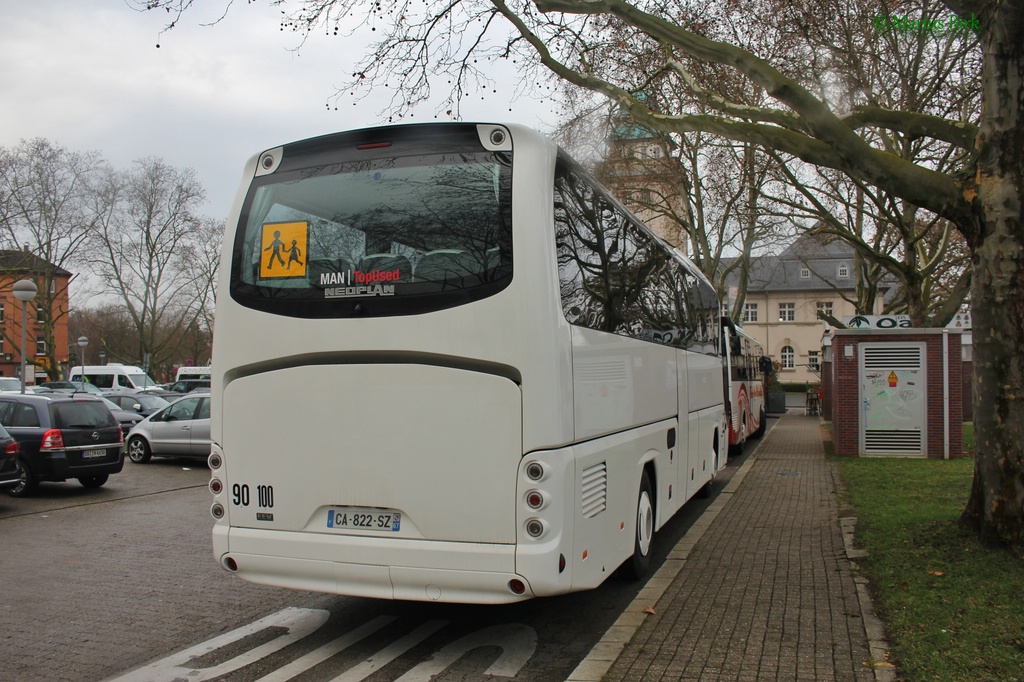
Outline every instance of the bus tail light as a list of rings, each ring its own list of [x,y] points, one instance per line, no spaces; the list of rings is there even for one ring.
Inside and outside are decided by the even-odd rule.
[[[544,505],[544,498],[540,491],[533,490],[528,492],[526,496],[526,503],[531,509],[538,510]]]
[[[510,590],[513,594],[520,595],[524,594],[526,590],[525,584],[521,580],[517,579],[513,579],[509,581],[508,586]]]
[[[222,466],[223,462],[221,457],[218,453],[214,452],[209,455],[208,460],[208,464],[210,468],[214,470],[218,469]]]
[[[537,538],[544,534],[545,526],[543,522],[539,519],[529,519],[526,523],[525,528],[527,533],[530,537]]]
[[[220,503],[216,503],[212,505],[210,512],[213,518],[219,520],[224,517],[225,511],[224,507]]]
[[[223,490],[223,483],[218,479],[214,478],[210,480],[209,486],[210,490],[213,495],[219,495]]]
[[[536,461],[528,464],[526,468],[526,474],[528,478],[534,481],[539,481],[544,477],[545,471],[544,465]]]
[[[238,570],[238,567],[236,561],[232,557],[228,556],[223,559],[222,562],[223,566],[228,570],[234,572]]]

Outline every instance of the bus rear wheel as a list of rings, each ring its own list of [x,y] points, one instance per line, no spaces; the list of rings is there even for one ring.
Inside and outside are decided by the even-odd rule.
[[[744,445],[747,437],[746,426],[746,420],[747,422],[746,414],[743,414],[740,422],[738,443],[729,445],[729,456],[738,456],[742,454]]]
[[[752,437],[757,438],[761,438],[765,434],[766,430],[766,414],[763,408],[760,411],[760,420],[758,428],[752,435]]]
[[[634,580],[640,580],[646,575],[649,569],[651,560],[650,553],[653,542],[654,522],[653,487],[646,471],[642,475],[636,513],[634,552],[622,567],[624,577]]]

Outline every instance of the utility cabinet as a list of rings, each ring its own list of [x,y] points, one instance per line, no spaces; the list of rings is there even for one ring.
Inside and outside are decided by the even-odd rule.
[[[845,456],[888,456],[950,458],[962,456],[962,426],[963,410],[961,340],[960,331],[945,329],[847,329],[833,330],[831,345],[831,383],[831,392],[833,436],[837,454]]]
[[[860,454],[873,455],[926,456],[927,448],[926,410],[927,382],[925,344],[921,342],[864,342],[859,345],[859,392],[862,411],[860,434]]]

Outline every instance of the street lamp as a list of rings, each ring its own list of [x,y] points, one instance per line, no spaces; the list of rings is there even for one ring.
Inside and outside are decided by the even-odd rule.
[[[88,345],[89,341],[87,337],[84,335],[78,338],[77,343],[81,349],[82,361],[83,373],[83,377],[85,372],[86,359],[85,352],[86,346]]]
[[[26,348],[27,305],[36,295],[38,290],[36,284],[31,280],[23,279],[16,282],[13,286],[13,294],[18,300],[22,302],[22,318],[20,360],[21,392],[24,395],[26,380],[25,373],[26,369],[25,346]]]
[[[98,353],[99,360],[99,364],[101,365],[105,365],[106,354],[105,351],[101,350]]]

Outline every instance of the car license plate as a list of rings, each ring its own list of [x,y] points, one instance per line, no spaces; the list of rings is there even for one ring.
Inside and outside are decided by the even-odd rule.
[[[388,532],[399,532],[401,524],[401,513],[393,510],[369,508],[346,507],[338,509],[329,509],[327,517],[327,527],[331,529],[356,530]]]
[[[104,450],[92,450],[82,451],[81,455],[82,459],[103,458],[107,456],[107,452],[104,448]]]

